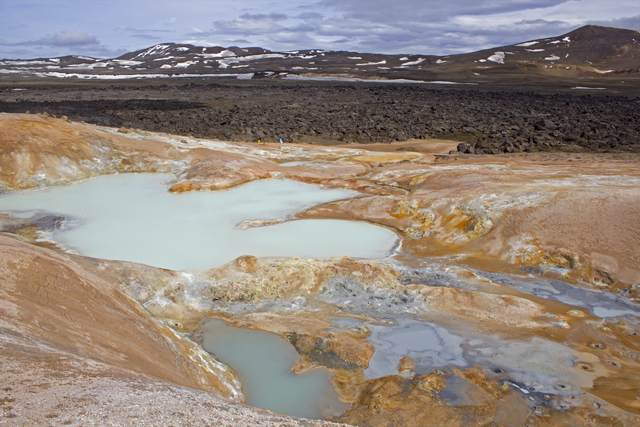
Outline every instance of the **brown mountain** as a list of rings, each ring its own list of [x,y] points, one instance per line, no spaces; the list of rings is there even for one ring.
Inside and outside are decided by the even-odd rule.
[[[475,68],[481,65],[495,67],[499,65],[524,68],[530,70],[542,69],[551,70],[563,69],[586,73],[591,72],[606,74],[623,70],[637,68],[640,64],[640,32],[630,30],[589,25],[560,36],[533,40],[512,45],[494,48],[466,54],[452,56],[445,59],[452,65],[464,65],[473,67],[471,63],[477,64]]]
[[[310,50],[275,52],[257,47],[246,48],[232,47],[200,47],[187,44],[165,43],[110,59],[100,59],[78,56],[29,60],[0,60],[0,79],[67,77],[102,79],[188,77],[223,77],[243,79],[273,78],[280,79],[336,79],[343,80],[376,79],[426,81],[442,80],[480,84],[494,83],[504,81],[517,85],[523,75],[562,78],[603,78],[625,74],[640,75],[640,32],[630,30],[589,25],[560,36],[534,40],[465,54],[445,56],[421,55],[387,55],[340,51]]]

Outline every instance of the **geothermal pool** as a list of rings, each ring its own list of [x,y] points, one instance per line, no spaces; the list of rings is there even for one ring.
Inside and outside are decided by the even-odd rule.
[[[16,217],[37,218],[46,213],[65,217],[63,228],[50,233],[50,239],[82,254],[99,258],[126,260],[177,270],[200,270],[219,266],[240,256],[321,258],[341,255],[364,258],[382,258],[389,255],[397,242],[397,236],[387,229],[362,222],[327,220],[297,220],[261,227],[237,228],[246,221],[285,220],[292,214],[322,203],[359,196],[355,191],[327,190],[320,187],[287,180],[256,181],[228,191],[173,194],[167,191],[173,174],[120,174],[94,178],[70,185],[0,195],[0,211]],[[317,297],[322,304],[334,304],[342,315],[333,319],[332,329],[368,328],[370,334],[366,339],[375,351],[363,374],[366,381],[397,374],[400,361],[408,355],[415,362],[414,375],[427,375],[436,368],[448,372],[479,367],[489,376],[523,395],[523,405],[535,406],[550,405],[560,410],[579,405],[600,405],[599,401],[586,392],[609,369],[621,369],[616,359],[599,363],[594,355],[568,344],[529,335],[508,339],[496,332],[474,328],[467,321],[456,325],[449,322],[435,323],[419,316],[425,308],[422,300],[394,302],[394,294],[385,297],[342,278],[335,286]],[[248,405],[301,417],[316,419],[339,416],[349,406],[340,402],[331,382],[331,373],[321,367],[296,376],[290,369],[301,359],[288,341],[274,333],[229,326],[219,319],[203,324],[202,347],[237,372]],[[474,271],[494,284],[562,303],[588,311],[605,321],[626,322],[638,314],[638,307],[621,296],[594,289],[586,289],[551,279]],[[488,398],[473,384],[455,373],[437,397],[453,406],[481,405]],[[425,266],[407,272],[416,282],[476,291],[476,283],[467,283],[454,272],[443,273],[426,262]],[[548,325],[557,328],[569,326],[559,321]]]
[[[233,368],[243,385],[242,389],[246,399],[245,403],[254,407],[311,419],[325,419],[329,416],[339,416],[348,406],[338,400],[338,396],[330,381],[330,374],[327,370],[319,368],[299,374],[292,373],[291,368],[301,359],[293,348],[284,338],[273,333],[229,326],[222,320],[211,320],[204,324],[203,348]]]
[[[0,196],[0,211],[14,216],[27,218],[45,212],[67,217],[64,228],[53,232],[50,237],[53,241],[87,256],[105,259],[131,261],[174,270],[200,270],[220,266],[240,256],[323,258],[335,256],[348,256],[358,258],[377,258],[387,256],[396,242],[396,235],[387,229],[362,222],[331,220],[308,220],[290,221],[270,226],[241,229],[235,227],[244,221],[286,219],[288,215],[325,202],[354,197],[360,193],[346,190],[324,189],[319,186],[287,180],[269,180],[257,181],[226,191],[175,194],[168,192],[168,184],[174,177],[169,174],[117,174],[93,178],[69,185],[10,193]]]

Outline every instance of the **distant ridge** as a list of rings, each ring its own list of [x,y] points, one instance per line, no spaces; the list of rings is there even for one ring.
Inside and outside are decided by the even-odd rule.
[[[484,55],[502,51],[507,55],[514,55],[504,59],[506,63],[538,63],[570,65],[583,65],[615,69],[636,66],[640,63],[640,32],[630,30],[588,25],[560,36],[534,40],[497,48],[455,56],[459,60],[467,60],[471,58],[481,60]]]
[[[27,60],[0,60],[0,78],[53,78],[112,79],[225,77],[243,79],[259,79],[263,78],[292,79],[383,80],[429,82],[443,77],[452,82],[481,83],[484,76],[508,73],[544,76],[585,77],[605,77],[609,75],[640,73],[640,32],[630,30],[589,25],[559,36],[540,39],[464,54],[443,56],[423,55],[390,55],[313,49],[296,51],[276,52],[258,47],[201,47],[188,44],[166,43],[156,45],[111,59],[99,59],[82,56],[68,56]]]

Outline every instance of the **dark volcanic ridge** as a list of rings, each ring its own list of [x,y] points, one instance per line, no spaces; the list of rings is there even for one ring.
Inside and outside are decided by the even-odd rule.
[[[99,59],[82,56],[69,56],[28,60],[0,60],[0,77],[13,79],[21,77],[37,78],[126,79],[181,77],[185,78],[220,77],[243,79],[337,79],[344,80],[373,79],[432,82],[444,78],[453,82],[482,84],[486,76],[499,76],[506,73],[542,76],[584,78],[638,74],[640,70],[640,35],[637,31],[595,26],[587,26],[560,36],[536,40],[465,54],[445,56],[421,55],[389,55],[315,49],[283,52],[273,52],[262,48],[216,47],[200,47],[187,44],[166,43],[157,45],[112,59]]]

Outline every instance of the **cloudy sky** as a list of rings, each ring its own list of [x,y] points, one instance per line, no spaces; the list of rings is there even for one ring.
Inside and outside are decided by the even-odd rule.
[[[559,35],[589,23],[640,30],[640,0],[327,0],[161,0],[0,0],[0,58],[24,58],[47,57],[75,54],[99,57],[112,57],[163,42],[182,42],[210,46],[258,46],[274,50],[288,50],[312,48],[382,53],[455,54],[539,38]]]

